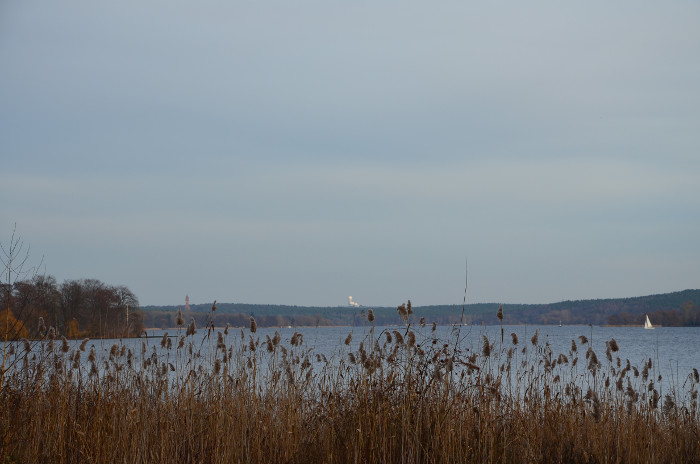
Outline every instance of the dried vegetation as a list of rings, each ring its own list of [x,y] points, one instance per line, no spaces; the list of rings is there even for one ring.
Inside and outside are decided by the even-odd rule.
[[[457,329],[446,339],[438,339],[434,325],[412,324],[411,303],[397,307],[401,327],[370,330],[360,337],[349,334],[336,353],[317,353],[308,347],[301,332],[284,341],[279,333],[258,336],[254,318],[248,330],[200,328],[178,321],[183,327],[177,334],[136,350],[117,343],[98,355],[88,340],[72,348],[51,330],[39,344],[13,343],[0,394],[0,458],[7,462],[181,462],[312,463],[378,462],[389,463],[493,462],[585,463],[606,462],[700,462],[697,398],[698,370],[663,391],[651,359],[639,368],[618,357],[618,343],[610,339],[605,354],[599,358],[584,335],[573,341],[567,353],[556,353],[535,333],[527,343],[520,342],[516,334],[493,340],[479,333],[479,352],[464,350],[463,338],[476,336]]]

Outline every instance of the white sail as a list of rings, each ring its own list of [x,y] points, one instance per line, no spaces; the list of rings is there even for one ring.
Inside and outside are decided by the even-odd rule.
[[[645,321],[644,328],[647,329],[652,329],[654,328],[651,323],[648,317],[648,315],[645,315]]]

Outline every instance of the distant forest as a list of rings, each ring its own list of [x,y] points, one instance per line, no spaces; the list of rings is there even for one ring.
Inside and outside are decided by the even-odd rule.
[[[671,293],[630,298],[567,301],[549,304],[503,304],[504,324],[522,324],[545,325],[549,324],[582,325],[643,325],[644,315],[648,314],[655,325],[670,326],[700,326],[700,290],[686,290]],[[182,311],[186,323],[193,319],[199,328],[212,322],[217,328],[228,324],[235,327],[248,327],[252,315],[259,327],[302,326],[357,326],[368,325],[367,316],[368,307],[316,307],[231,303],[217,303],[215,312],[211,313],[212,303],[190,305],[191,311]],[[412,320],[417,323],[422,317],[426,323],[436,322],[439,326],[456,323],[493,325],[499,322],[496,316],[500,303],[480,303],[463,305],[441,305],[413,307]],[[178,306],[144,306],[143,323],[146,327],[161,328],[175,327]],[[376,325],[395,325],[401,322],[396,308],[404,302],[398,302],[397,307],[372,307]]]

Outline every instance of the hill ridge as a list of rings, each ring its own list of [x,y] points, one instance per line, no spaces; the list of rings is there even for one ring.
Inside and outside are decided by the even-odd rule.
[[[663,325],[700,325],[700,311],[696,311],[700,302],[700,289],[688,289],[680,291],[632,297],[577,300],[566,300],[554,303],[532,304],[503,304],[505,324],[595,324],[637,324],[645,313],[655,314],[659,325],[662,318],[669,318],[669,322],[683,320],[684,324],[663,322]],[[365,313],[370,307],[278,305],[241,303],[217,303],[214,325],[245,325],[252,314],[260,326],[313,325],[367,325]],[[464,307],[464,319],[462,319],[462,304],[413,306],[416,323],[422,316],[428,322],[447,324],[463,322],[467,324],[497,324],[496,313],[500,303],[467,303]],[[171,305],[167,306],[143,306],[144,314],[151,326],[171,326],[165,321],[183,306]],[[372,307],[375,317],[375,324],[399,324],[396,307]],[[191,305],[192,310],[187,315],[205,323],[211,309],[211,303]],[[160,325],[153,317],[160,316]]]

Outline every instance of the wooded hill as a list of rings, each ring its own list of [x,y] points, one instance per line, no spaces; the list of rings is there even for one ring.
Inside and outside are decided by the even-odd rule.
[[[545,324],[642,325],[644,314],[649,314],[655,325],[672,326],[700,326],[700,290],[686,290],[670,293],[630,298],[565,301],[548,304],[503,304],[504,324]],[[369,307],[317,307],[232,303],[217,303],[215,312],[211,313],[212,303],[191,305],[191,311],[182,311],[187,323],[193,317],[198,327],[206,325],[213,316],[213,324],[218,327],[228,324],[239,327],[249,326],[250,317],[254,316],[258,326],[330,326],[334,325],[357,326],[369,324],[366,317]],[[463,322],[467,324],[498,324],[497,313],[500,303],[465,304],[413,307],[412,321],[418,322],[423,317],[426,323],[435,322],[440,325]],[[146,306],[141,308],[144,312],[144,325],[149,327],[175,328],[178,306]],[[396,307],[373,307],[374,325],[388,325],[401,324]]]

